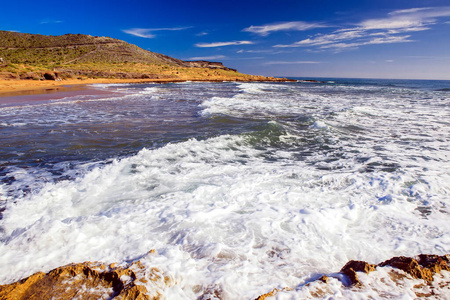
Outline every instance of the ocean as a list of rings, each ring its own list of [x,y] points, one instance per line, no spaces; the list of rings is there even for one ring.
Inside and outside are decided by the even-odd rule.
[[[168,299],[253,299],[276,288],[290,288],[277,295],[278,299],[298,299],[306,296],[309,282],[325,274],[333,279],[329,283],[336,298],[390,297],[406,299],[414,293],[413,285],[391,286],[388,294],[346,288],[339,280],[339,271],[349,259],[378,263],[395,256],[414,256],[422,253],[444,255],[450,252],[450,81],[351,79],[320,79],[311,83],[298,78],[297,82],[275,83],[224,82],[220,83],[194,82],[159,84],[124,84],[92,85],[92,89],[103,92],[25,103],[0,105],[0,284],[10,283],[40,271],[45,272],[62,265],[87,261],[124,264],[142,259],[177,282],[160,293]],[[382,271],[364,279],[367,284],[382,290]],[[448,286],[442,297],[450,297]],[[153,248],[156,255],[145,256]]]

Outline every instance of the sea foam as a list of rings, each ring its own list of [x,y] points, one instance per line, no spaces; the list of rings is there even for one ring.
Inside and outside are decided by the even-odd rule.
[[[44,271],[73,262],[94,261],[126,263],[140,259],[170,275],[177,284],[165,290],[167,298],[190,299],[218,291],[223,299],[250,299],[276,288],[288,287],[293,290],[279,293],[279,299],[301,297],[309,293],[307,284],[313,274],[331,274],[338,271],[348,260],[355,259],[377,263],[397,255],[413,256],[419,253],[446,254],[450,246],[448,223],[450,186],[448,128],[440,122],[446,111],[435,112],[435,106],[449,100],[438,100],[431,105],[416,94],[417,103],[411,107],[407,99],[398,106],[391,102],[392,93],[379,94],[377,99],[349,93],[328,94],[313,85],[307,89],[287,84],[241,84],[228,83],[221,85],[198,85],[221,90],[215,94],[202,89],[197,95],[199,101],[186,96],[184,104],[195,106],[199,110],[187,113],[192,123],[214,121],[220,115],[231,123],[251,119],[250,125],[239,131],[173,141],[157,147],[143,149],[133,154],[103,162],[80,162],[75,169],[67,169],[68,178],[52,181],[50,171],[42,181],[37,169],[9,168],[7,176],[16,181],[2,184],[2,196],[7,202],[1,223],[0,264],[0,283],[12,282],[38,271]],[[162,93],[165,99],[189,94],[191,86],[184,84],[144,90],[144,94],[129,92],[135,100],[134,105],[143,105],[155,93]],[[114,115],[101,109],[91,116],[79,106],[60,106],[61,113],[45,121],[35,120],[36,124],[64,122],[58,118],[66,112],[94,120]],[[341,282],[332,276],[329,287],[337,295],[353,298],[378,295],[363,291],[348,291]],[[391,288],[381,278],[386,275],[381,270],[362,280],[375,288]],[[26,185],[31,186],[30,191],[21,194],[10,192]],[[400,287],[392,287],[393,296],[401,293]],[[156,249],[156,255],[145,255],[152,249]],[[412,296],[413,286],[404,287]]]

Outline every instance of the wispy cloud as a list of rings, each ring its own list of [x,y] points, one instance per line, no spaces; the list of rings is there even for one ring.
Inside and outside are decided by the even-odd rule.
[[[40,24],[54,24],[63,23],[63,21],[59,20],[45,19],[41,21],[40,20]]]
[[[292,44],[284,45],[275,45],[275,47],[291,47],[314,46],[318,46],[334,44],[337,42],[345,40],[351,40],[365,36],[365,30],[353,29],[351,30],[342,30],[336,31],[331,34],[321,34],[317,35],[313,38],[309,38]]]
[[[295,64],[318,64],[322,62],[316,61],[269,61],[264,63],[266,65],[278,65]]]
[[[221,47],[225,46],[242,45],[249,45],[254,44],[253,42],[249,41],[232,41],[228,42],[222,42],[204,43],[198,43],[194,45],[197,47],[204,48]]]
[[[144,38],[154,38],[157,36],[152,32],[161,31],[179,31],[186,30],[191,28],[193,27],[175,27],[171,28],[134,28],[122,30],[124,32],[131,35]]]
[[[227,59],[227,57],[223,55],[216,55],[214,56],[195,57],[192,57],[188,59],[191,60],[195,60],[193,61],[200,60],[208,60],[206,61],[215,60],[220,60]]]
[[[337,50],[341,49],[357,48],[361,46],[369,45],[384,44],[401,43],[408,42],[412,42],[414,41],[409,39],[410,35],[405,35],[407,36],[390,36],[378,38],[374,38],[366,41],[362,41],[350,43],[334,43],[326,45],[323,45],[319,48],[324,49],[333,49]]]
[[[276,51],[272,50],[246,50],[240,49],[242,50],[238,50],[237,53],[273,53]]]
[[[251,26],[242,30],[245,32],[251,32],[262,36],[266,36],[273,32],[282,31],[304,31],[313,29],[317,28],[328,27],[324,25],[319,23],[311,23],[299,21],[294,22],[288,22],[268,24],[260,26]]]
[[[394,11],[390,13],[384,18],[363,20],[355,26],[349,28],[336,30],[329,34],[318,34],[306,39],[290,44],[281,44],[273,46],[278,48],[297,47],[312,47],[316,49],[331,49],[338,51],[345,49],[352,49],[367,45],[400,43],[413,42],[410,35],[403,35],[406,33],[429,30],[438,22],[438,18],[450,17],[450,7],[428,7],[424,8],[416,8]]]

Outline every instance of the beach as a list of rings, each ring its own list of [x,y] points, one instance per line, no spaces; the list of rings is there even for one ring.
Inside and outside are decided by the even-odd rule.
[[[0,97],[3,97],[13,95],[22,95],[42,93],[46,93],[54,91],[66,91],[68,86],[72,89],[76,86],[95,84],[99,84],[142,83],[167,83],[174,82],[197,81],[215,82],[228,81],[268,81],[279,82],[288,81],[288,79],[282,78],[267,77],[261,76],[244,75],[240,74],[235,76],[211,76],[210,78],[206,78],[185,76],[180,76],[164,78],[132,79],[134,78],[123,79],[101,78],[71,79],[57,80],[14,80],[0,79]]]
[[[84,82],[66,87],[67,83],[50,87],[62,89],[45,94],[8,95],[0,105],[0,256],[0,284],[10,284],[39,272],[41,277],[49,272],[64,274],[77,270],[98,278],[122,278],[122,291],[106,280],[95,291],[98,298],[126,293],[171,299],[254,299],[264,295],[278,299],[325,298],[329,297],[354,298],[416,297],[433,294],[444,299],[449,296],[450,273],[444,270],[429,276],[416,277],[398,267],[399,263],[383,264],[393,257],[415,257],[421,253],[439,256],[441,264],[447,261],[450,247],[448,220],[450,200],[450,138],[448,81],[381,80],[321,78],[314,81],[300,79],[293,82],[170,82],[166,84],[118,82]],[[368,262],[357,273],[358,282],[349,280],[356,275],[344,267],[351,260]],[[67,291],[67,277],[52,279],[63,284],[61,289]]]

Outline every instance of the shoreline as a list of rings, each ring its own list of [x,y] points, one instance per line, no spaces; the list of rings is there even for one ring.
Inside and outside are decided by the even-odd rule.
[[[281,82],[296,81],[291,79],[267,77],[260,76],[262,77],[249,80],[245,80],[241,78],[229,78],[221,77],[210,79],[180,78],[146,79],[110,79],[106,78],[90,79],[72,79],[57,81],[43,80],[45,81],[27,80],[6,80],[4,79],[0,80],[0,98],[5,97],[9,97],[29,95],[44,94],[78,89],[79,90],[83,89],[83,86],[93,84],[138,83],[162,83],[185,82],[189,81],[198,82],[220,82],[227,81],[250,82]]]
[[[106,292],[111,299],[155,299],[155,295],[164,295],[166,290],[178,284],[176,278],[165,271],[148,265],[151,258],[159,255],[153,248],[139,259],[131,262],[106,264],[98,261],[92,262],[71,263],[48,271],[37,272],[25,278],[12,282],[0,284],[0,299],[38,299],[44,295],[49,298],[71,299],[75,297],[92,298],[102,298]],[[339,272],[321,273],[313,274],[308,281],[298,283],[296,287],[291,286],[277,287],[267,293],[259,295],[255,294],[251,299],[262,300],[273,297],[280,293],[296,295],[301,291],[305,295],[316,295],[318,299],[327,296],[331,296],[344,289],[357,295],[362,289],[368,290],[382,297],[389,289],[378,290],[372,283],[378,280],[398,288],[403,292],[410,291],[418,297],[443,296],[443,292],[448,283],[448,277],[441,273],[450,271],[449,255],[420,254],[413,257],[397,256],[376,264],[371,264],[365,261],[350,260],[343,266]],[[202,296],[208,295],[211,291],[205,290]],[[220,295],[220,288],[215,291]],[[263,286],[270,291],[271,287]]]

